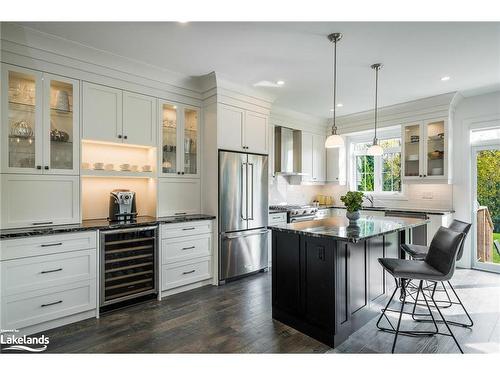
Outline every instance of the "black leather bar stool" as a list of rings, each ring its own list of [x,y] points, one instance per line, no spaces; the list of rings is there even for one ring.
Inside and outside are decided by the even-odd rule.
[[[392,347],[392,354],[394,352],[399,333],[411,336],[428,335],[439,334],[452,337],[461,353],[463,352],[458,342],[448,324],[439,307],[434,299],[434,292],[438,282],[446,281],[450,280],[453,275],[455,268],[455,261],[464,235],[460,232],[456,232],[450,229],[444,227],[440,227],[433,239],[430,245],[428,252],[423,260],[410,260],[390,258],[380,258],[378,259],[383,268],[395,278],[396,287],[377,322],[377,327],[382,331],[394,333],[395,335]],[[412,280],[419,280],[416,300],[421,292],[430,315],[434,328],[434,331],[416,331],[400,330],[402,314],[412,314],[404,311],[407,293],[406,288],[407,283],[401,279]],[[396,328],[395,329],[386,313],[388,311],[397,311],[388,309],[393,299],[396,292],[400,287],[403,298],[399,312],[399,316]],[[438,323],[434,318],[431,308],[429,304],[428,297],[429,297],[441,318],[440,322],[444,323],[449,333],[439,332]],[[424,293],[423,286],[424,280],[433,284],[433,290],[429,296]],[[383,316],[385,317],[391,328],[386,328],[379,326]]]
[[[466,315],[469,322],[468,323],[464,323],[453,321],[448,321],[448,324],[469,328],[473,326],[473,321],[450,281],[445,281],[455,296],[456,301],[452,301],[445,284],[446,283],[441,281],[442,289],[436,289],[435,292],[444,292],[448,300],[436,300],[437,303],[444,303],[445,305],[440,304],[441,308],[451,307],[453,305],[460,305]],[[465,240],[471,228],[471,224],[458,220],[453,220],[451,224],[448,228],[456,232],[463,233],[464,236],[457,255],[457,260],[461,260],[463,253]],[[416,260],[423,260],[427,254],[429,249],[427,246],[406,244],[402,244],[401,247],[406,253]],[[424,319],[416,319],[414,315],[422,315],[420,314],[415,314],[411,317],[418,321],[424,321]],[[416,298],[415,304],[422,305]]]

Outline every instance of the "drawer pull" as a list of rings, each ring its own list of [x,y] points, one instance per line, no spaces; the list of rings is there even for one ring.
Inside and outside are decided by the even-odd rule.
[[[197,228],[193,227],[189,227],[191,228],[184,228],[181,230],[185,231],[190,230],[194,230]]]
[[[33,225],[46,225],[53,224],[53,221],[48,221],[46,222],[35,222],[31,224]]]
[[[196,248],[194,247],[196,246],[192,246],[188,247],[185,247],[180,250],[188,250]]]
[[[55,302],[44,304],[41,305],[42,309],[44,307],[46,307],[62,303],[64,301],[60,300]]]
[[[44,244],[39,245],[42,247],[47,247],[58,246],[62,245],[62,242],[58,242],[60,243]]]
[[[62,268],[58,268],[58,269],[43,271],[41,271],[41,274],[45,274],[50,273],[61,271],[64,269]]]
[[[195,272],[195,270],[190,270],[192,271],[188,271],[181,273],[184,275],[190,274]]]
[[[174,215],[185,215],[188,213],[184,212],[177,212],[179,213],[174,213]]]

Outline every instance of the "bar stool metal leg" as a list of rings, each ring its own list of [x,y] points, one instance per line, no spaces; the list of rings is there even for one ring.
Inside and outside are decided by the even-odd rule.
[[[394,353],[396,344],[401,322],[403,311],[405,304],[406,297],[405,286],[404,281],[401,286],[401,292],[403,299],[401,306],[399,317],[395,333],[395,335],[392,347],[391,353]],[[422,282],[421,280],[420,285],[421,287]]]

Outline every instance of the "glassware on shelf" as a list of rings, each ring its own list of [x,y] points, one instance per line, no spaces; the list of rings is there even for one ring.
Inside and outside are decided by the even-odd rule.
[[[73,115],[72,111],[73,103],[73,86],[71,83],[55,80],[50,80],[50,99],[49,97],[50,120],[51,127],[50,132],[50,159],[51,169],[73,169],[73,148],[72,144],[73,136]]]
[[[439,121],[433,122],[426,124],[427,140],[427,169],[428,175],[433,176],[444,176],[444,165],[445,153],[444,136],[445,124],[443,120]]]
[[[420,172],[420,124],[416,124],[414,125],[406,126],[404,139],[405,145],[405,153],[404,157],[405,169],[405,177],[418,177]]]
[[[177,173],[177,106],[169,104],[163,104],[162,112],[163,116],[162,121],[162,141],[163,139],[162,148],[162,173]]]

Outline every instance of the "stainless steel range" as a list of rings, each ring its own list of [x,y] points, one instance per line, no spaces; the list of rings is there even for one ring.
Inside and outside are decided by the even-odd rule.
[[[271,210],[275,210],[280,211],[287,212],[287,222],[290,223],[302,221],[314,220],[318,211],[318,208],[311,205],[272,205],[268,208]]]

